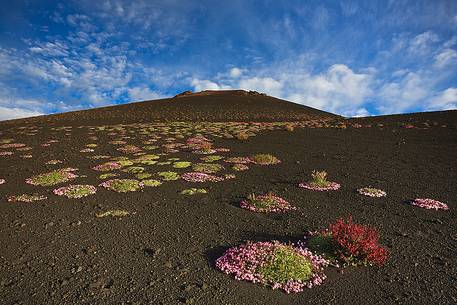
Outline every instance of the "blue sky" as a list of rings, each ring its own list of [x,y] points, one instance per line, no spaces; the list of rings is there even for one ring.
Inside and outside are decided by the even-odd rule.
[[[292,101],[347,116],[373,115],[451,109],[457,109],[457,1],[400,1],[296,1],[290,0],[236,1],[125,1],[121,0],[37,1],[4,1],[0,7],[0,120],[13,118],[75,110],[171,96],[185,90],[223,89],[238,88],[255,90]]]

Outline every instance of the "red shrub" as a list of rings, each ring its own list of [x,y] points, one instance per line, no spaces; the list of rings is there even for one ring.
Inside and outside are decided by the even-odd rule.
[[[337,253],[340,259],[346,262],[350,262],[359,261],[370,264],[373,263],[379,265],[383,265],[387,259],[388,254],[386,249],[382,246],[378,244],[379,236],[378,232],[374,229],[363,225],[352,223],[352,216],[350,216],[347,222],[340,218],[335,223],[330,225],[330,230],[333,240],[337,247]]]

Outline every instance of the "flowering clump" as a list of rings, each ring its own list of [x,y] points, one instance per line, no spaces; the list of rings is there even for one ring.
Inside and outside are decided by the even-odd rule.
[[[93,170],[100,171],[109,171],[119,169],[123,166],[118,162],[105,162],[107,163],[100,164],[92,168]]]
[[[181,176],[182,179],[189,182],[219,182],[224,180],[224,178],[199,172],[189,172],[191,173],[186,173]]]
[[[417,198],[419,199],[415,199],[409,202],[411,205],[427,209],[443,210],[447,210],[449,209],[448,205],[439,201],[432,199],[424,198],[426,199]]]
[[[96,212],[96,216],[97,218],[110,217],[124,217],[130,215],[130,213],[129,212],[125,210],[121,210],[117,209],[118,210],[111,210],[103,212],[97,213]]]
[[[285,212],[288,210],[292,210],[297,209],[290,205],[286,200],[271,193],[265,195],[258,195],[252,194],[247,197],[247,199],[241,201],[240,204],[241,207],[255,212]]]
[[[95,150],[91,148],[83,148],[85,149],[81,149],[80,152],[83,153],[88,153],[96,151]]]
[[[25,147],[27,145],[20,143],[11,143],[9,144],[4,144],[0,146],[0,149],[4,149],[17,148]]]
[[[132,145],[127,145],[122,147],[121,147],[117,149],[117,150],[122,152],[126,154],[130,154],[137,153],[142,151],[139,147]]]
[[[253,161],[248,157],[231,157],[224,160],[224,161],[228,163],[246,164],[250,163]]]
[[[176,161],[178,162],[174,162],[173,165],[174,168],[186,168],[192,166],[192,163],[187,161]]]
[[[335,223],[331,224],[327,230],[321,232],[308,234],[305,238],[306,245],[310,250],[322,253],[328,258],[333,260],[338,263],[357,265],[383,265],[386,261],[388,257],[387,250],[378,243],[379,239],[379,235],[377,231],[369,226],[358,224],[354,224],[351,215],[346,223],[343,219],[338,219]]]
[[[165,171],[167,172],[158,172],[157,175],[163,179],[161,180],[168,181],[174,181],[179,179],[180,177],[180,175],[178,173],[170,171]]]
[[[14,196],[9,196],[8,198],[8,202],[20,202],[31,203],[37,201],[46,200],[47,198],[48,197],[36,194],[20,194],[22,195]]]
[[[274,156],[269,154],[258,154],[251,157],[250,158],[253,163],[261,165],[268,165],[277,164],[281,162],[281,161]]]
[[[311,177],[312,175],[313,180],[309,182],[299,184],[299,187],[317,191],[339,190],[338,189],[340,188],[340,184],[339,184],[335,182],[331,182],[327,180],[327,172],[323,171],[319,172],[320,171],[313,171]]]
[[[4,179],[0,179],[0,185],[5,183],[7,181]]]
[[[46,164],[49,165],[54,165],[64,163],[60,160],[52,159],[54,160],[47,161]]]
[[[130,166],[132,167],[128,167],[122,170],[124,172],[132,174],[136,174],[144,172],[145,168],[144,167],[134,166]]]
[[[326,277],[323,271],[323,267],[327,265],[327,261],[319,256],[313,254],[305,248],[292,246],[276,242],[249,242],[240,246],[231,248],[224,253],[225,254],[216,260],[216,267],[227,274],[233,274],[237,280],[245,280],[270,286],[274,289],[281,289],[288,293],[292,293],[300,292],[306,287],[310,288],[321,284]]]
[[[51,172],[42,174],[26,179],[27,184],[43,186],[51,186],[69,181],[74,179],[78,177],[77,175],[73,173],[77,169],[71,168],[64,168],[66,169],[55,170]]]
[[[156,187],[161,185],[162,183],[161,181],[153,179],[146,179],[148,180],[144,180],[141,182],[145,185],[144,186],[152,187]]]
[[[374,188],[370,187],[367,187],[363,188],[357,189],[357,191],[359,194],[371,197],[384,197],[386,196],[386,192],[379,189]]]
[[[201,194],[205,194],[207,193],[206,189],[196,188],[189,188],[191,189],[186,189],[180,192],[180,194],[185,195],[190,195]]]
[[[94,186],[90,185],[70,185],[68,186],[59,188],[54,190],[53,193],[60,196],[64,196],[68,198],[75,199],[85,197],[96,193],[96,189]]]
[[[216,163],[198,163],[193,165],[192,169],[197,172],[201,172],[211,174],[211,173],[215,173],[220,171],[225,168],[221,165]]]
[[[105,173],[107,174],[103,174],[99,176],[99,179],[106,179],[116,177],[120,175],[113,173]]]
[[[213,162],[218,161],[224,158],[224,157],[217,155],[211,155],[209,156],[205,156],[200,158],[200,160],[204,161],[205,162]]]
[[[101,186],[109,190],[110,190],[121,193],[137,191],[142,189],[144,185],[143,182],[133,179],[112,179],[114,180],[109,180],[102,183],[99,185]]]
[[[13,155],[13,152],[7,151],[1,151],[0,154],[0,156],[8,156]]]
[[[232,167],[233,170],[238,171],[244,171],[249,169],[250,168],[246,165],[244,164],[240,164],[236,163],[238,164],[234,164]]]

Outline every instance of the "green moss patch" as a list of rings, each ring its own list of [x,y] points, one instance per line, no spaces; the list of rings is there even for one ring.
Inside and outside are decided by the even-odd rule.
[[[174,168],[187,168],[193,165],[191,164],[193,163],[186,161],[177,161],[179,162],[174,162],[173,165]]]
[[[189,188],[191,189],[186,189],[181,191],[180,194],[185,195],[191,195],[200,194],[204,194],[208,193],[206,189],[196,188]]]
[[[201,172],[210,174],[212,173],[216,173],[220,171],[225,168],[222,165],[214,163],[198,163],[193,165],[193,170],[197,172]]]
[[[167,172],[158,172],[157,175],[163,179],[161,180],[168,181],[172,181],[177,180],[181,177],[180,176],[178,173],[170,171],[165,171]]]

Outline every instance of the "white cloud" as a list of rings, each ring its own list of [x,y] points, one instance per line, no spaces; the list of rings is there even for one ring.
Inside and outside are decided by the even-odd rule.
[[[427,31],[425,32],[420,34],[416,36],[410,41],[409,48],[409,52],[416,54],[420,54],[425,55],[431,52],[432,48],[431,47],[432,44],[438,42],[439,38],[436,34],[431,31]]]
[[[153,100],[162,98],[163,96],[156,92],[150,90],[150,88],[143,86],[145,87],[137,87],[129,88],[128,91],[129,98],[133,101]]]
[[[30,117],[37,116],[45,114],[37,111],[32,111],[27,109],[17,108],[9,108],[1,106],[0,107],[0,121],[13,119]]]
[[[311,74],[301,69],[297,69],[296,71],[275,67],[267,71],[250,71],[248,76],[243,74],[240,78],[223,78],[219,80],[208,80],[192,79],[190,83],[196,91],[209,89],[216,90],[231,88],[238,88],[246,90],[253,90],[266,93],[269,95],[274,96],[321,109],[350,116],[355,115],[367,115],[367,110],[360,107],[373,92],[371,88],[373,75],[375,73],[373,69],[365,69],[367,73],[356,73],[344,64],[337,64],[329,67],[327,71],[319,74]]]
[[[452,49],[445,49],[435,56],[435,61],[434,65],[439,68],[444,68],[447,66],[455,66],[457,63],[457,51],[456,51]]]
[[[197,78],[192,78],[194,79],[191,79],[190,83],[194,88],[195,91],[212,90],[216,90],[231,89],[231,87],[230,86],[220,85],[216,83],[209,80],[201,80]]]
[[[230,69],[229,73],[232,78],[237,78],[241,76],[243,72],[243,70],[239,68],[235,67],[231,69]]]
[[[282,91],[282,83],[279,81],[270,77],[254,77],[240,80],[237,87],[241,89],[248,90],[252,90],[260,92],[267,92],[273,96],[280,96]]]
[[[457,109],[457,88],[451,87],[441,92],[437,95],[431,99],[428,107],[427,110],[446,110]]]

